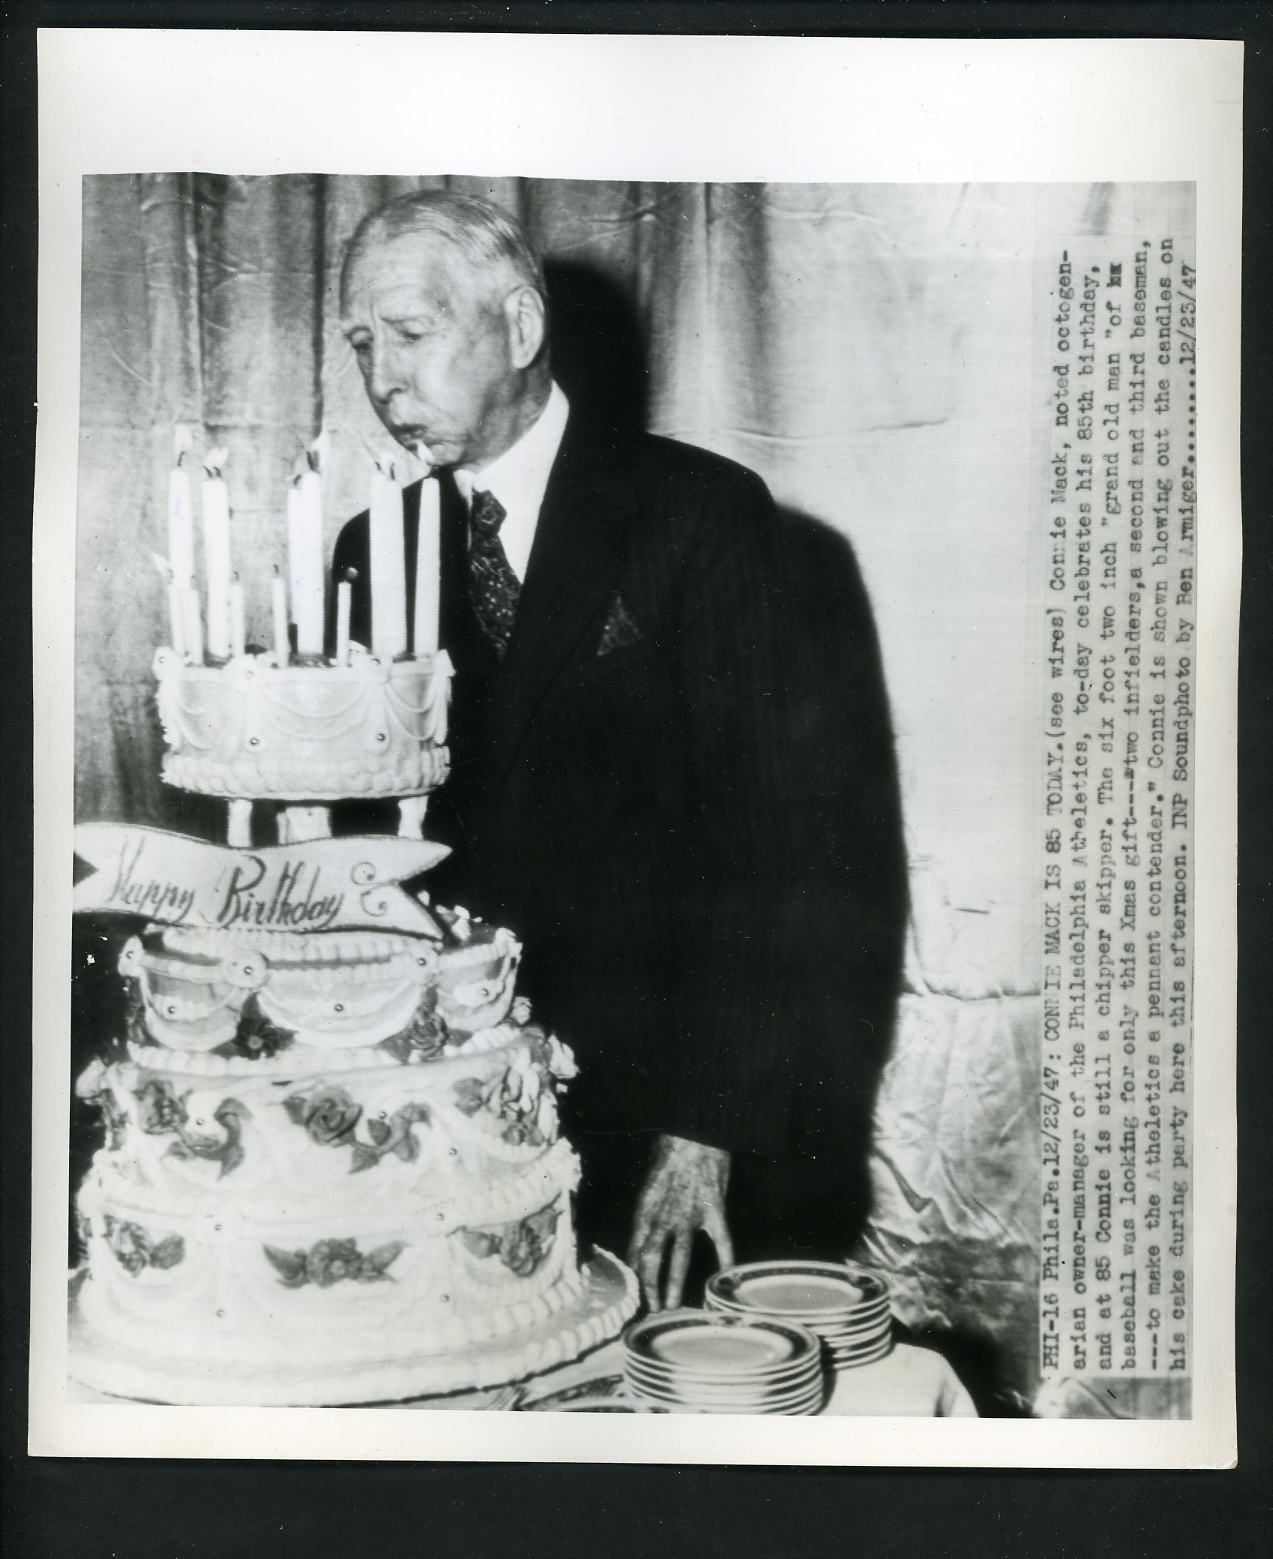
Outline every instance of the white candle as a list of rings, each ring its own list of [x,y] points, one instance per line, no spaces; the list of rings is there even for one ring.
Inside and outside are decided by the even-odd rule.
[[[183,591],[194,572],[193,508],[189,476],[183,465],[183,455],[179,453],[177,463],[170,475],[168,501],[168,557],[174,578]]]
[[[297,628],[297,652],[303,656],[321,656],[323,647],[324,583],[321,480],[316,470],[308,469],[297,478],[288,492],[289,567],[291,590],[291,608]]]
[[[184,608],[182,594],[168,561],[156,553],[152,553],[152,558],[166,588],[170,624],[170,645],[177,657],[183,656],[185,641],[183,616]]]
[[[378,467],[372,476],[370,495],[370,584],[371,636],[373,652],[384,659],[392,659],[407,649],[405,561],[402,494],[390,466],[388,471]]]
[[[211,451],[205,468],[208,474],[201,491],[206,587],[207,647],[210,655],[223,660],[231,654],[231,588],[232,572],[228,491],[221,474],[226,450]]]
[[[198,665],[203,663],[204,656],[201,605],[197,588],[192,583],[183,593],[184,606],[185,646],[187,658],[194,664]]]
[[[440,491],[438,482],[432,474],[421,483],[414,621],[413,650],[416,656],[435,653],[438,649],[440,580]]]
[[[168,605],[170,620],[170,630],[173,652],[180,657],[184,657],[186,650],[182,592],[175,582],[168,584]]]
[[[246,653],[246,615],[244,587],[236,574],[229,588],[230,653],[232,657],[241,657]]]
[[[290,657],[289,622],[287,605],[286,586],[276,565],[272,581],[271,598],[273,637],[275,654],[281,665],[287,666]]]
[[[337,584],[335,663],[340,666],[348,666],[350,653],[350,625],[352,598],[352,590],[350,580],[344,579]]]

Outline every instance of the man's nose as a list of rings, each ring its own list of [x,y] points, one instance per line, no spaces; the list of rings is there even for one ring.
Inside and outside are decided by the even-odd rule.
[[[374,348],[367,384],[368,392],[372,400],[378,404],[387,404],[393,395],[404,388],[404,378],[399,355],[388,345]]]

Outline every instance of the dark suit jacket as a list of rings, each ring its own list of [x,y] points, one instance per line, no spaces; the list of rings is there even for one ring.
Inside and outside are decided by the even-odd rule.
[[[465,515],[453,484],[443,477],[441,640],[455,661],[451,781],[430,802],[428,833],[454,850],[427,883],[434,897],[512,927],[524,941],[523,988],[578,1057],[581,1077],[570,1087],[571,1119],[593,1130],[663,1130],[734,1150],[786,1157],[827,1151],[865,1132],[897,995],[905,904],[904,869],[892,739],[870,611],[846,547],[830,533],[780,516],[756,475],[707,452],[654,437],[589,433],[572,417],[545,496],[507,662],[497,663],[467,601]],[[369,579],[365,514],[341,532],[334,568]],[[418,486],[407,492],[408,579],[414,580]],[[367,600],[356,589],[353,635],[367,642]]]

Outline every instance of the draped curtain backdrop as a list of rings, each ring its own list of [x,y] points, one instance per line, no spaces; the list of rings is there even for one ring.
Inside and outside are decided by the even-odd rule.
[[[158,783],[161,746],[149,666],[166,633],[163,595],[150,553],[166,551],[165,494],[176,423],[197,425],[196,450],[227,446],[236,563],[249,599],[249,637],[268,643],[269,576],[284,559],[284,493],[300,454],[322,428],[331,436],[325,481],[327,536],[366,502],[370,446],[385,447],[339,327],[338,278],[343,246],[363,213],[391,196],[431,183],[489,196],[517,213],[549,260],[558,374],[571,397],[604,400],[658,432],[728,454],[762,473],[779,502],[844,532],[860,559],[882,638],[903,772],[913,887],[911,958],[895,1049],[880,1100],[875,1152],[876,1208],[866,1254],[901,1273],[905,1318],[975,1364],[990,1397],[1006,1405],[1033,1390],[1038,982],[1033,839],[1039,751],[1033,615],[1024,594],[1037,485],[1029,433],[1046,388],[1030,378],[1035,236],[1105,228],[1133,219],[1107,187],[724,185],[297,175],[259,178],[175,174],[89,177],[84,186],[83,366],[77,573],[77,802],[79,815],[206,831],[218,819]]]

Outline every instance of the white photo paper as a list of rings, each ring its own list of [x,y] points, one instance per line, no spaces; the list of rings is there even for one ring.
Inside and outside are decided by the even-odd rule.
[[[1232,1465],[1236,721],[1241,45],[1213,40],[966,41],[50,29],[42,32],[39,398],[35,540],[37,878],[30,1451],[43,1455],[901,1465],[1203,1467]],[[364,990],[271,969],[251,937],[415,937],[428,952],[400,990],[383,1067],[481,1052],[428,1050],[418,1014],[440,939],[471,939],[472,925],[400,886],[439,861],[424,795],[445,778],[448,643],[414,682],[405,643],[437,644],[441,464],[424,443],[394,451],[370,408],[339,300],[342,256],[360,221],[385,201],[425,189],[482,197],[518,217],[542,255],[566,401],[619,398],[644,428],[757,472],[783,515],[852,549],[879,644],[900,780],[910,906],[893,1035],[875,1095],[868,1213],[843,1274],[778,1272],[706,1288],[710,1314],[631,1324],[637,1281],[615,1256],[570,1264],[568,1202],[445,1225],[475,1277],[456,1338],[481,1331],[480,1284],[526,1279],[527,1303],[499,1311],[497,1364],[403,1369],[403,1322],[359,1322],[411,1299],[415,1233],[384,1186],[443,1141],[437,1104],[353,1101],[335,1073],[296,1079],[277,1053],[329,998],[332,1054],[370,1032]],[[312,780],[304,722],[346,720],[345,694],[372,663],[386,668],[361,742],[403,768],[392,836],[332,838],[328,808],[373,780]],[[278,704],[252,744],[283,734],[290,798],[268,839],[229,758],[201,746],[280,664],[320,664],[344,679],[321,707]],[[336,1173],[343,1223],[282,1246],[260,1236],[281,1195],[251,1164],[276,1123]],[[492,1112],[512,1156],[550,1150],[557,1117],[539,1090],[572,1083],[546,1035],[529,1071],[457,1083],[462,1130]],[[359,642],[355,577],[326,578],[343,523],[371,503],[371,541],[400,532],[403,488],[423,480],[420,555],[371,554],[373,635]],[[612,598],[597,658],[641,654],[643,606]],[[192,988],[219,1002],[240,1026],[193,1038]],[[175,1083],[136,1047],[146,1036],[197,1056]],[[132,989],[130,1027],[111,1032],[95,996]],[[564,1309],[534,1272],[563,1259]],[[750,1304],[775,1307],[764,1324],[732,1329]],[[783,1305],[819,1322],[806,1346]]]

